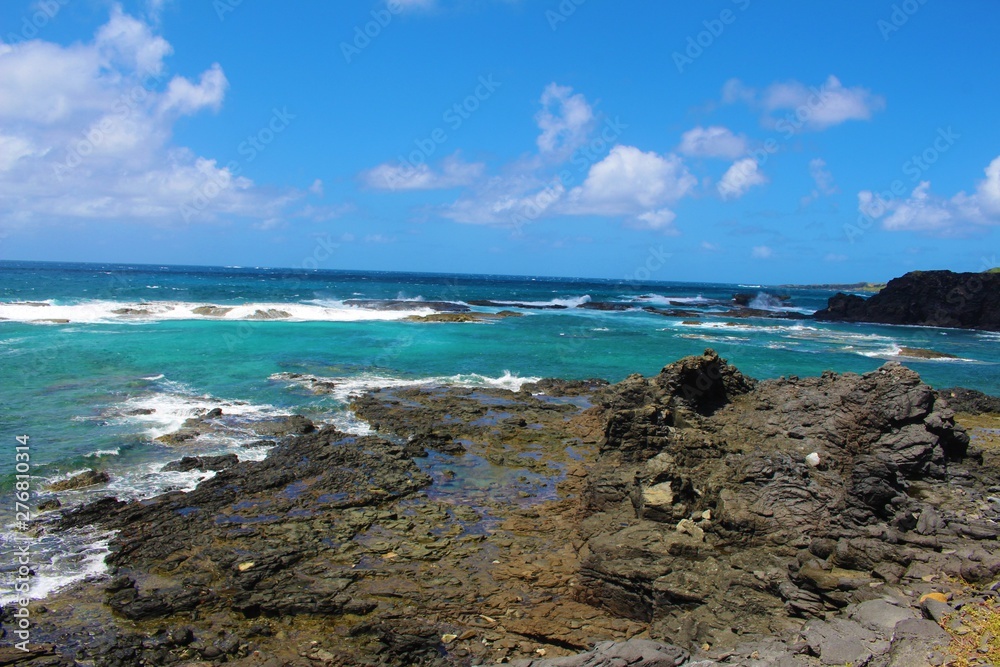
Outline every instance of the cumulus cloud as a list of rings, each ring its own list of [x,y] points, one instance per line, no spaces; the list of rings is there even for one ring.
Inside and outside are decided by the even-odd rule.
[[[996,157],[984,170],[985,178],[979,181],[972,194],[962,191],[948,198],[932,194],[930,181],[921,181],[907,197],[887,199],[870,191],[862,191],[858,193],[859,211],[870,219],[881,220],[881,227],[888,231],[900,231],[917,232],[939,236],[949,236],[966,234],[982,226],[1000,225],[1000,157]]]
[[[635,147],[619,145],[614,147],[605,159],[592,166],[584,183],[569,193],[566,209],[570,212],[584,214],[613,215],[638,215],[659,207],[665,203],[676,201],[690,192],[697,183],[697,179],[691,175],[678,156],[671,154],[663,156],[653,152],[644,152]]]
[[[735,135],[727,128],[719,126],[713,126],[706,128],[699,126],[684,133],[677,151],[686,155],[730,159],[734,159],[746,153],[747,149],[747,142],[744,137]]]
[[[679,231],[672,225],[677,216],[674,212],[666,208],[650,211],[640,214],[630,223],[630,226],[638,228],[654,230],[669,235],[679,235]]]
[[[760,91],[747,86],[737,79],[730,80],[723,86],[722,97],[724,103],[742,102],[764,111],[770,123],[775,123],[779,128],[822,130],[853,120],[868,120],[877,112],[885,108],[885,99],[862,87],[845,87],[836,76],[831,75],[820,86],[812,86],[796,81],[774,83]]]
[[[717,191],[723,200],[737,199],[743,196],[752,188],[767,183],[767,178],[760,170],[758,162],[752,158],[744,158],[733,163],[725,173],[717,185]]]
[[[673,204],[691,193],[698,184],[679,155],[671,153],[661,154],[627,145],[614,144],[603,158],[595,156],[581,166],[575,159],[573,163],[583,174],[582,182],[574,186],[577,176],[564,168],[558,176],[550,175],[552,166],[567,162],[576,149],[588,142],[595,128],[595,114],[584,96],[565,86],[549,84],[540,98],[541,109],[535,118],[540,131],[537,140],[538,153],[508,166],[504,175],[486,178],[484,165],[463,163],[455,157],[438,171],[429,166],[413,167],[387,163],[362,174],[362,180],[370,186],[382,189],[422,189],[463,186],[469,187],[456,201],[440,210],[442,217],[461,223],[506,226],[518,229],[526,223],[540,219],[569,216],[593,216],[619,218],[630,227],[655,230],[667,234],[675,233]],[[735,150],[731,144],[742,139],[709,128],[705,141],[690,137],[691,145],[699,144],[702,149],[727,153]]]
[[[75,219],[150,221],[158,223],[214,219],[221,215],[249,216],[269,226],[298,195],[293,192],[265,192],[235,170],[170,142],[178,118],[220,109],[229,85],[221,66],[215,63],[194,79],[166,74],[165,60],[174,50],[148,23],[126,14],[119,5],[113,5],[107,22],[97,30],[92,40],[65,46],[34,39],[20,44],[17,49],[0,49],[0,151],[0,226],[52,223]],[[159,11],[163,2],[147,4],[150,12]]]
[[[602,160],[591,166],[583,183],[569,190],[557,179],[547,182],[527,177],[516,179],[494,179],[475,196],[462,198],[447,209],[445,216],[457,221],[476,224],[506,224],[516,226],[526,221],[558,215],[587,215],[625,218],[630,226],[668,231],[676,215],[665,206],[689,194],[697,184],[697,179],[691,175],[678,156],[644,152],[635,147],[618,145]]]
[[[422,190],[445,189],[469,185],[477,180],[484,173],[485,165],[481,163],[466,163],[456,154],[444,160],[438,172],[425,163],[415,166],[402,162],[382,164],[362,174],[362,181],[370,187],[382,190]]]
[[[586,142],[594,123],[594,114],[593,109],[582,94],[574,94],[571,87],[551,83],[544,90],[540,101],[542,108],[536,116],[536,121],[541,132],[536,141],[538,148],[542,155],[562,157],[566,157]]]

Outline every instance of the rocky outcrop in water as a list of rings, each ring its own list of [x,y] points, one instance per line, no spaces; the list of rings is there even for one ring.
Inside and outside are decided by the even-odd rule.
[[[819,320],[960,328],[1000,331],[1000,273],[954,273],[950,271],[914,271],[892,280],[881,291],[867,299],[858,295],[839,293],[830,299],[827,308],[816,312],[814,317]]]

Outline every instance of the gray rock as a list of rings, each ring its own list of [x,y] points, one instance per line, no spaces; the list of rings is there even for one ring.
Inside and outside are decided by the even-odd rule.
[[[906,609],[882,600],[872,600],[860,603],[850,614],[850,618],[858,622],[865,627],[886,637],[891,637],[894,629],[900,621],[920,617],[916,612],[910,609]]]
[[[510,664],[520,667],[679,667],[687,662],[689,658],[688,652],[676,646],[650,640],[634,639],[624,642],[599,642],[592,651],[564,658],[525,660],[515,661]]]
[[[949,604],[930,598],[924,600],[921,604],[922,609],[927,618],[939,623],[947,616],[956,612]]]
[[[888,646],[879,646],[879,638],[875,633],[856,622],[844,619],[835,619],[829,622],[815,621],[809,622],[802,631],[802,636],[812,652],[819,657],[823,665],[865,664],[873,655],[873,647],[887,650]]]
[[[935,643],[942,643],[947,644],[950,640],[950,635],[936,623],[930,620],[924,619],[908,619],[903,621],[896,626],[894,636],[898,639],[913,639]]]

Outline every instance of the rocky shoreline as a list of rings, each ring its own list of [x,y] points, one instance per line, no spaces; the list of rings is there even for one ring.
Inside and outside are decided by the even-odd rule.
[[[277,443],[263,461],[180,459],[178,468],[210,467],[220,472],[194,489],[127,504],[112,498],[51,513],[37,530],[67,530],[86,526],[116,531],[108,560],[111,576],[79,585],[33,605],[33,654],[0,647],[0,665],[482,665],[506,662],[527,666],[679,665],[942,665],[964,657],[963,637],[983,662],[1000,659],[1000,641],[988,629],[1000,596],[1000,467],[994,442],[996,399],[958,389],[935,392],[912,371],[892,362],[871,373],[756,381],[710,351],[669,364],[655,377],[632,376],[621,382],[545,380],[514,391],[425,386],[385,389],[357,397],[352,408],[377,434],[356,437],[294,417],[265,434]],[[981,420],[971,439],[948,402]],[[181,437],[212,425],[208,418],[187,423]],[[0,619],[7,643],[13,619],[8,610]]]
[[[839,293],[829,300],[827,308],[816,312],[814,316],[817,320],[974,329],[1000,332],[1000,272],[958,273],[948,271],[914,271],[889,281],[882,290],[868,298],[852,294]]]

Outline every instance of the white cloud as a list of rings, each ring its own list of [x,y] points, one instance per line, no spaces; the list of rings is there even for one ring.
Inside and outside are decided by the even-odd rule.
[[[722,101],[726,104],[732,104],[738,102],[742,102],[750,104],[754,102],[757,92],[752,88],[746,86],[743,82],[735,78],[727,81],[724,85],[722,91]]]
[[[747,147],[747,142],[745,138],[734,134],[727,128],[719,126],[713,126],[706,128],[699,126],[684,133],[678,151],[686,155],[734,159],[746,153]]]
[[[697,179],[691,175],[679,157],[672,154],[662,156],[654,152],[644,152],[635,147],[618,145],[614,147],[605,159],[592,166],[584,183],[569,193],[566,208],[568,212],[580,214],[613,215],[638,215],[660,207],[665,203],[676,201],[689,193],[697,184]]]
[[[307,190],[312,194],[322,198],[324,195],[324,185],[322,180],[317,178],[313,182]]]
[[[659,210],[649,211],[641,214],[635,217],[634,221],[629,224],[633,227],[654,230],[671,235],[679,235],[679,231],[672,225],[676,218],[676,214],[668,209],[664,208]]]
[[[34,146],[31,141],[23,137],[15,136],[11,136],[0,134],[0,173],[7,171],[13,168],[21,158],[37,155],[37,150]]]
[[[551,83],[545,88],[540,101],[542,108],[536,116],[536,121],[541,132],[537,139],[537,145],[542,155],[553,155],[559,157],[567,157],[586,141],[594,122],[593,110],[582,94],[574,94],[571,87]]]
[[[1000,157],[996,157],[984,170],[985,178],[978,182],[975,191],[971,194],[962,191],[947,199],[931,193],[929,181],[923,181],[916,186],[909,196],[903,199],[892,198],[888,200],[870,191],[862,191],[858,193],[859,212],[873,219],[880,219],[882,228],[888,231],[908,231],[940,236],[965,234],[981,226],[1000,225]]]
[[[826,195],[830,195],[837,192],[832,173],[827,168],[826,162],[821,158],[814,158],[809,163],[809,172],[815,183],[817,192]]]
[[[975,199],[983,217],[1000,216],[1000,156],[989,164],[985,170],[986,178],[978,183]]]
[[[382,190],[420,190],[445,189],[469,185],[473,183],[482,176],[486,165],[479,163],[466,163],[455,153],[443,161],[440,171],[436,171],[424,162],[416,167],[403,163],[384,163],[362,174],[362,180],[370,187]]]
[[[220,108],[229,84],[221,67],[215,63],[193,81],[181,76],[167,76],[164,60],[174,49],[147,24],[113,5],[107,23],[98,29],[92,41],[64,46],[35,39],[0,52],[0,127],[4,127],[0,145],[0,227],[54,223],[74,219],[118,220],[167,224],[183,220],[211,220],[223,215],[248,217],[270,224],[300,195],[294,192],[264,192],[247,179],[187,149],[170,143],[174,124],[180,117]],[[153,2],[150,11],[163,5]]]
[[[199,83],[195,84],[182,77],[176,77],[170,81],[159,108],[164,112],[173,111],[186,115],[191,115],[206,108],[216,111],[220,109],[228,86],[228,82],[220,65],[216,62],[210,69],[202,73]]]
[[[173,53],[173,49],[169,43],[161,37],[154,35],[148,25],[124,13],[120,5],[112,6],[110,21],[99,29],[95,38],[95,43],[104,66],[110,68],[123,68],[128,71],[145,75],[159,75],[164,67],[163,59]]]
[[[722,249],[717,244],[706,241],[702,241],[700,245],[701,249],[708,252],[717,252]]]
[[[847,260],[848,258],[846,255],[834,253],[829,253],[824,257],[824,261],[829,262],[842,262]]]
[[[725,103],[743,102],[761,109],[769,114],[784,112],[784,121],[777,120],[779,128],[821,130],[852,120],[869,120],[873,114],[885,108],[885,99],[862,87],[846,88],[836,76],[830,75],[821,86],[809,86],[797,81],[791,81],[772,84],[761,92],[746,86],[736,79],[728,81],[723,87],[722,98]],[[769,118],[769,122],[775,122],[774,118]]]
[[[952,227],[954,220],[950,202],[932,196],[929,191],[930,183],[924,180],[914,189],[909,197],[903,200],[892,200],[886,208],[888,215],[882,222],[882,227],[889,231],[945,232]],[[867,210],[872,211],[874,203],[869,193],[864,192],[858,197]]]
[[[723,176],[717,185],[717,190],[723,200],[738,199],[747,193],[752,187],[765,184],[767,179],[760,170],[758,162],[752,158],[744,158],[733,163]]]
[[[529,176],[491,179],[477,194],[460,199],[447,209],[444,216],[456,221],[474,224],[496,224],[517,226],[523,222],[560,215],[589,215],[627,218],[630,226],[668,231],[675,216],[665,205],[677,201],[690,193],[697,183],[678,156],[644,152],[634,146],[614,146],[607,157],[590,167],[587,177],[580,186],[568,191],[557,178],[548,183]]]
[[[773,249],[765,245],[753,247],[751,253],[753,258],[760,259],[771,259],[774,255]]]
[[[822,196],[828,196],[838,192],[832,173],[826,167],[826,162],[821,158],[815,158],[809,161],[809,172],[814,182],[815,186],[808,195],[801,198],[800,203],[804,208],[817,200]]]

